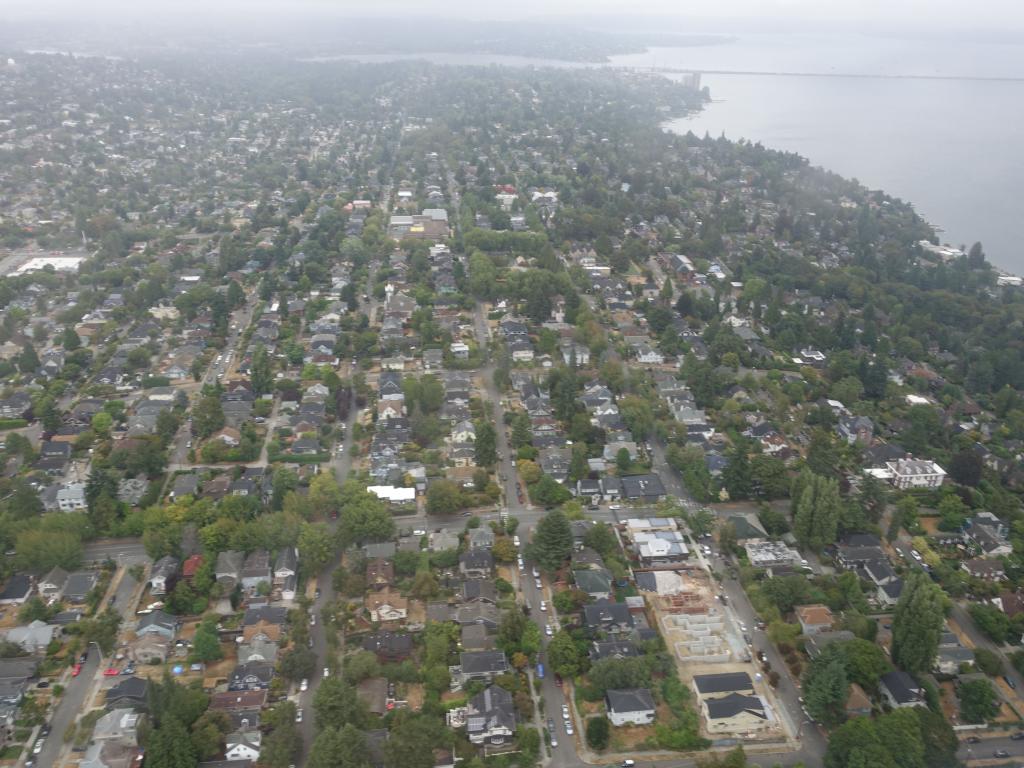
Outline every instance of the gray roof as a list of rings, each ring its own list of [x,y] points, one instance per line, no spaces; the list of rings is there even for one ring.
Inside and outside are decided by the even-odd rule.
[[[481,651],[477,652],[464,652],[460,654],[460,663],[463,673],[475,674],[480,673],[498,673],[506,671],[509,665],[505,653],[501,651]]]
[[[695,689],[702,695],[748,691],[752,691],[753,687],[750,675],[745,672],[732,672],[728,673],[722,673],[699,675],[695,675],[693,679]]]
[[[761,719],[767,719],[767,714],[762,700],[757,696],[748,696],[737,693],[732,693],[720,698],[710,699],[705,702],[709,717],[713,719],[730,718],[745,712]]]
[[[655,710],[655,703],[649,688],[636,688],[634,689],[627,689],[607,690],[606,695],[609,711],[617,713],[644,712]]]

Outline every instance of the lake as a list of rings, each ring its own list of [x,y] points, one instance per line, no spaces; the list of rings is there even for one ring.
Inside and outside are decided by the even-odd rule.
[[[1020,127],[1024,122],[1024,46],[1003,43],[959,45],[877,38],[814,38],[766,35],[741,37],[732,43],[712,46],[652,49],[642,54],[614,57],[611,63],[621,66],[703,70],[702,85],[709,87],[713,101],[697,114],[667,123],[669,130],[756,141],[772,148],[800,153],[816,164],[913,203],[921,215],[941,230],[940,239],[958,246],[981,240],[992,264],[1024,275],[1024,251],[1016,225],[1024,216],[1018,182],[1024,175],[1024,153]]]

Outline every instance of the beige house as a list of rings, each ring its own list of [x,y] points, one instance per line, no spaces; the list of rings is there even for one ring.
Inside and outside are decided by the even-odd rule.
[[[408,599],[390,590],[385,590],[367,595],[365,605],[371,621],[380,623],[405,621],[408,615]]]

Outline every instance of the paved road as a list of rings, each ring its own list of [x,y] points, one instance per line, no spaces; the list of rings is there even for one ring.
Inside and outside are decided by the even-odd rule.
[[[140,538],[125,538],[123,539],[99,539],[88,543],[83,546],[82,557],[84,563],[98,563],[111,559],[120,564],[129,565],[147,562],[148,557]]]
[[[36,768],[49,768],[60,763],[60,758],[67,750],[62,737],[76,720],[90,708],[93,692],[103,683],[102,670],[105,666],[99,647],[93,644],[88,650],[88,657],[77,679],[68,674],[64,682],[66,692],[50,718],[51,733],[47,738],[42,751],[35,759]],[[127,571],[126,566],[114,595],[113,608],[121,613],[125,624],[134,617],[131,597],[137,584]]]

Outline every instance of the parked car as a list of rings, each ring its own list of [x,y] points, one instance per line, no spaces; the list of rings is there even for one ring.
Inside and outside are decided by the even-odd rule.
[[[32,750],[32,754],[37,755],[41,753],[44,743],[44,739],[40,738],[35,743]]]
[[[103,675],[106,676],[116,676],[120,674],[119,670],[111,667],[104,670]]]
[[[308,690],[308,680],[306,679],[302,679],[299,688],[300,692],[304,692]]]
[[[303,718],[303,711],[300,707],[300,709],[297,709],[295,721],[297,723],[301,723]]]
[[[547,606],[546,601],[542,600],[540,602],[540,609],[543,613],[547,611]]]
[[[545,634],[550,637],[553,636],[554,632],[551,624],[546,624],[545,629]]]
[[[328,667],[324,667],[323,670],[323,677],[327,679],[330,675],[330,671]]]

